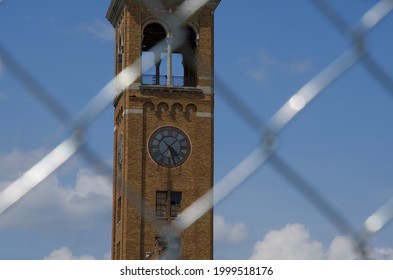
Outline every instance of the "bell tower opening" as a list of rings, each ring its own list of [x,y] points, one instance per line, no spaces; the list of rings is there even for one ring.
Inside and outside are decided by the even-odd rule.
[[[194,30],[189,26],[182,26],[173,31],[167,31],[159,22],[155,22],[147,24],[143,31],[143,39],[141,48],[142,52],[142,69],[144,65],[155,65],[152,67],[142,72],[142,84],[147,85],[152,85],[190,87],[196,87],[197,75],[196,66],[197,36]],[[173,49],[173,45],[178,45],[177,49]]]
[[[197,36],[194,30],[189,26],[181,26],[179,30],[174,33],[176,37],[183,38],[182,43],[179,48],[178,48],[173,52],[180,54],[182,59],[183,79],[184,86],[192,87],[196,87],[196,76],[197,72],[196,69],[196,65],[197,57],[196,59],[197,47]]]
[[[162,25],[158,23],[154,22],[149,24],[144,28],[143,33],[143,38],[141,50],[142,50],[142,68],[146,63],[153,64],[150,62],[153,62],[154,67],[150,68],[146,72],[142,73],[142,83],[148,85],[161,85],[166,84],[166,80],[164,79],[166,75],[166,71],[162,71],[161,65],[163,60],[166,49],[162,48],[158,48],[152,49],[167,37],[166,31]]]

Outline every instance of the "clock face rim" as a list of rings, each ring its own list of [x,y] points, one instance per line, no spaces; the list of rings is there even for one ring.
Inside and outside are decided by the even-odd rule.
[[[185,131],[176,126],[166,125],[167,126],[162,126],[154,130],[150,136],[148,142],[148,151],[151,158],[154,162],[160,166],[170,168],[175,168],[180,166],[184,164],[189,158],[191,153],[192,147],[190,139]],[[178,132],[176,136],[180,134],[183,137],[180,139],[184,139],[185,146],[179,143],[179,149],[177,144],[175,150],[169,144],[169,148],[167,143],[161,139],[168,138],[173,138],[177,139],[172,143],[173,145],[175,142],[184,141],[176,138],[173,136],[162,136],[162,134],[165,130],[176,131]],[[173,157],[171,162],[168,157],[163,156],[163,151],[156,155],[157,149],[160,149],[160,145],[166,145],[170,150],[170,148],[176,153],[181,153],[181,159],[175,162]],[[186,152],[180,152],[181,147],[186,148]],[[159,155],[163,157],[163,161],[158,159]],[[154,144],[155,140],[159,144]],[[168,161],[166,163],[165,157]],[[163,142],[163,144],[160,143]]]

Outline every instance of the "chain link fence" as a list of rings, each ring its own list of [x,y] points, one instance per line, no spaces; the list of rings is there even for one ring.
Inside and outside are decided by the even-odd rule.
[[[391,15],[393,8],[393,1],[389,0],[376,1],[373,7],[366,12],[355,25],[349,24],[329,1],[309,0],[310,4],[315,6],[320,16],[324,16],[351,44],[347,49],[291,96],[269,119],[263,120],[241,98],[245,93],[237,94],[217,73],[215,81],[215,93],[228,104],[232,111],[250,127],[254,134],[245,136],[260,139],[258,147],[247,156],[220,180],[214,184],[213,193],[208,193],[201,197],[192,205],[183,211],[181,216],[168,228],[161,229],[170,242],[176,234],[186,229],[213,207],[225,199],[263,166],[267,165],[271,167],[311,204],[318,213],[325,218],[342,234],[351,236],[356,245],[357,258],[371,259],[369,248],[371,239],[393,219],[393,198],[383,205],[364,221],[361,229],[355,228],[343,213],[320,192],[318,187],[308,180],[307,175],[301,174],[286,161],[285,156],[278,153],[282,133],[301,112],[310,106],[313,100],[324,92],[326,88],[335,83],[356,65],[361,64],[371,77],[375,79],[389,94],[393,94],[393,78],[378,64],[368,46],[367,35],[376,27],[383,24],[382,20]],[[98,116],[112,104],[114,98],[139,78],[138,66],[139,61],[126,67],[120,74],[106,84],[76,117],[56,99],[54,95],[37,82],[21,62],[14,58],[14,54],[6,49],[0,39],[0,58],[5,67],[20,83],[26,87],[37,102],[42,104],[62,125],[71,128],[69,136],[39,161],[0,192],[0,221],[2,213],[20,200],[73,156],[77,155],[85,159],[100,173],[112,181],[112,167],[94,151],[87,140],[87,131]],[[165,15],[167,20],[181,25],[208,0],[185,0],[181,6],[178,14]],[[148,220],[154,224],[153,211],[147,211]],[[160,7],[160,1],[150,1],[151,6]],[[169,249],[166,258],[176,258]],[[144,70],[154,65],[143,65]],[[160,44],[155,48],[162,49]],[[226,5],[224,0],[220,5]]]

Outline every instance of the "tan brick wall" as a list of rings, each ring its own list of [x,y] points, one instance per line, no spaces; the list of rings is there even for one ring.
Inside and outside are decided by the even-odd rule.
[[[170,190],[182,192],[182,200],[181,209],[185,209],[213,186],[213,118],[214,96],[208,88],[213,88],[213,9],[206,7],[190,20],[190,24],[198,27],[199,41],[197,52],[197,77],[199,90],[192,88],[170,88],[163,86],[147,86],[139,87],[139,81],[130,89],[125,91],[114,103],[114,169],[112,258],[117,258],[117,245],[120,241],[120,259],[143,259],[146,253],[152,251],[154,247],[155,237],[161,235],[141,212],[148,208],[154,212],[156,200],[156,191]],[[148,141],[151,134],[158,128],[163,126],[175,126],[184,131],[190,139],[192,150],[188,160],[181,166],[173,168],[161,167],[152,160],[148,151]],[[128,65],[134,62],[141,54],[142,30],[141,25],[153,16],[150,11],[134,1],[128,1],[116,24],[116,36],[119,36],[119,29],[124,30],[124,64]],[[213,259],[213,211],[211,211],[182,233],[182,258],[187,259]],[[117,156],[117,145],[121,134],[123,138],[123,162],[122,169],[118,171]],[[121,223],[116,218],[118,197],[122,197]],[[153,218],[158,226],[171,222],[171,218]],[[190,114],[185,113],[190,105],[198,109]],[[169,109],[158,113],[160,105],[164,104]],[[172,109],[175,105],[183,109],[176,114]],[[123,189],[119,185],[119,177],[123,178]],[[146,108],[147,104],[153,108],[149,112]],[[119,65],[115,65],[115,69],[119,70]]]

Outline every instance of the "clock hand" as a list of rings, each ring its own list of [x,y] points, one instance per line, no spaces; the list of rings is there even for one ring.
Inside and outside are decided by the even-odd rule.
[[[166,154],[169,149],[170,151],[170,145],[168,144],[164,141],[163,142],[166,146],[167,148],[159,154],[164,155]]]
[[[179,157],[178,151],[177,153],[173,148],[173,151],[176,157]]]
[[[166,144],[167,149],[160,154],[165,155],[163,156],[167,157],[171,158],[172,162],[175,165],[176,164],[175,159],[175,155],[177,154],[175,150],[172,147],[172,145],[164,141],[165,146]]]
[[[176,161],[175,160],[174,155],[171,151],[171,156],[172,154],[171,158],[173,165],[176,165]]]
[[[169,149],[171,153],[172,157],[171,156],[173,164],[177,164],[175,162],[175,157],[179,158],[179,156],[177,152],[171,147],[173,146],[169,146]]]
[[[169,145],[168,147],[172,157],[172,159],[175,153],[176,153],[172,147],[172,146]]]

